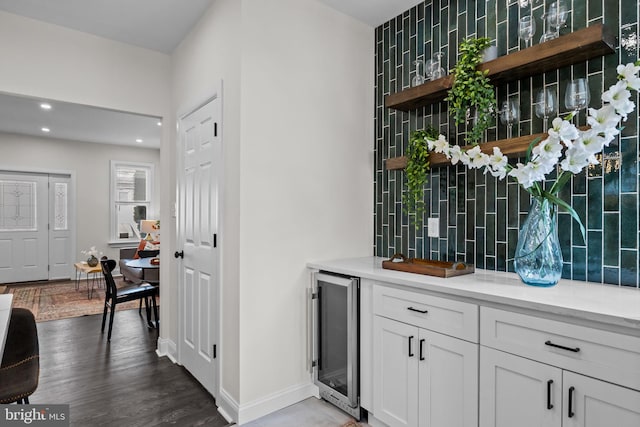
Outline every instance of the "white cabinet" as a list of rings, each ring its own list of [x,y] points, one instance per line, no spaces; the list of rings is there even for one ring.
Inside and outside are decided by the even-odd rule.
[[[570,372],[563,371],[563,427],[636,427],[640,426],[640,392]]]
[[[373,413],[378,420],[392,427],[416,426],[427,427],[476,427],[478,423],[478,350],[477,344],[383,316],[391,312],[405,321],[411,321],[411,317],[417,315],[415,323],[425,326],[430,325],[429,312],[433,311],[436,328],[441,324],[442,317],[459,317],[461,321],[466,316],[472,316],[467,322],[474,323],[473,314],[475,308],[475,324],[465,326],[465,321],[453,322],[446,327],[461,331],[467,327],[474,329],[477,337],[477,306],[450,300],[444,302],[437,298],[432,301],[423,294],[402,293],[403,303],[395,298],[389,299],[389,289],[374,287],[373,344]],[[451,306],[460,305],[463,310],[452,310]]]
[[[609,427],[640,427],[640,392],[607,382],[616,380],[628,384],[635,384],[637,380],[636,365],[619,365],[620,361],[638,361],[638,338],[518,313],[481,307],[480,389],[480,427]],[[537,361],[529,360],[533,356]]]

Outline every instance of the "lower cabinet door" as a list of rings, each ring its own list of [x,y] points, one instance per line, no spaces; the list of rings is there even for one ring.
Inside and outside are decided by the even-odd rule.
[[[374,406],[373,410],[375,417],[389,426],[394,427],[418,427],[418,350],[419,328],[378,316],[374,316],[373,339],[373,392]]]
[[[500,351],[480,346],[480,427],[560,427],[562,422],[562,370],[558,368],[547,365]],[[608,426],[604,424],[600,427]]]
[[[459,339],[426,330],[421,330],[418,344],[419,374],[419,426],[424,427],[478,427],[478,345]]]
[[[563,375],[564,403],[563,414],[563,427],[640,427],[640,392],[570,372],[564,370]]]

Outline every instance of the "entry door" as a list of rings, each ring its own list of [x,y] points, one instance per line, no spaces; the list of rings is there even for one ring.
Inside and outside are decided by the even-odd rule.
[[[217,97],[208,103],[181,119],[179,125],[180,142],[178,147],[180,166],[178,173],[178,250],[183,252],[179,267],[179,296],[180,304],[179,319],[180,323],[179,350],[180,363],[215,397],[217,393],[218,369],[214,345],[216,345],[218,316],[218,292],[220,277],[220,264],[218,227],[222,150],[220,134],[221,100]]]
[[[0,173],[0,283],[47,280],[48,276],[48,176],[17,173]]]
[[[70,176],[49,175],[49,233],[48,237],[49,255],[49,280],[54,280],[70,278],[73,270],[73,264],[72,257],[74,250],[72,235],[73,225],[75,224],[74,211],[71,202],[71,180]]]

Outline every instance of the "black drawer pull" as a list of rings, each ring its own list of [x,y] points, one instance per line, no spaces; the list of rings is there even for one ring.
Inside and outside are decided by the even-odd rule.
[[[423,346],[425,339],[421,339],[419,342],[419,359],[420,361],[424,361],[425,359],[423,351],[424,351]]]
[[[428,310],[423,310],[417,309],[413,307],[407,307],[407,310],[420,313],[423,314],[427,314],[428,312]]]
[[[548,410],[553,409],[554,405],[551,402],[551,391],[552,385],[554,381],[552,380],[548,380],[547,383],[547,408]]]
[[[408,339],[408,351],[409,353],[408,356],[413,358],[414,354],[412,350],[412,343],[414,336],[409,336]]]
[[[575,414],[573,410],[573,396],[575,388],[576,387],[571,386],[568,390],[568,418],[572,418]]]
[[[576,353],[580,351],[580,348],[578,347],[573,348],[555,344],[548,340],[548,341],[545,342],[545,345],[561,349],[573,352],[577,352]]]

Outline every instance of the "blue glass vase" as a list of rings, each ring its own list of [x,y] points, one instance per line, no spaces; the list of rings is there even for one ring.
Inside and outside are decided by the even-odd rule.
[[[524,283],[528,285],[544,287],[555,286],[561,277],[563,265],[562,254],[558,238],[555,206],[546,199],[533,198],[529,213],[520,231],[514,259],[514,269]]]

